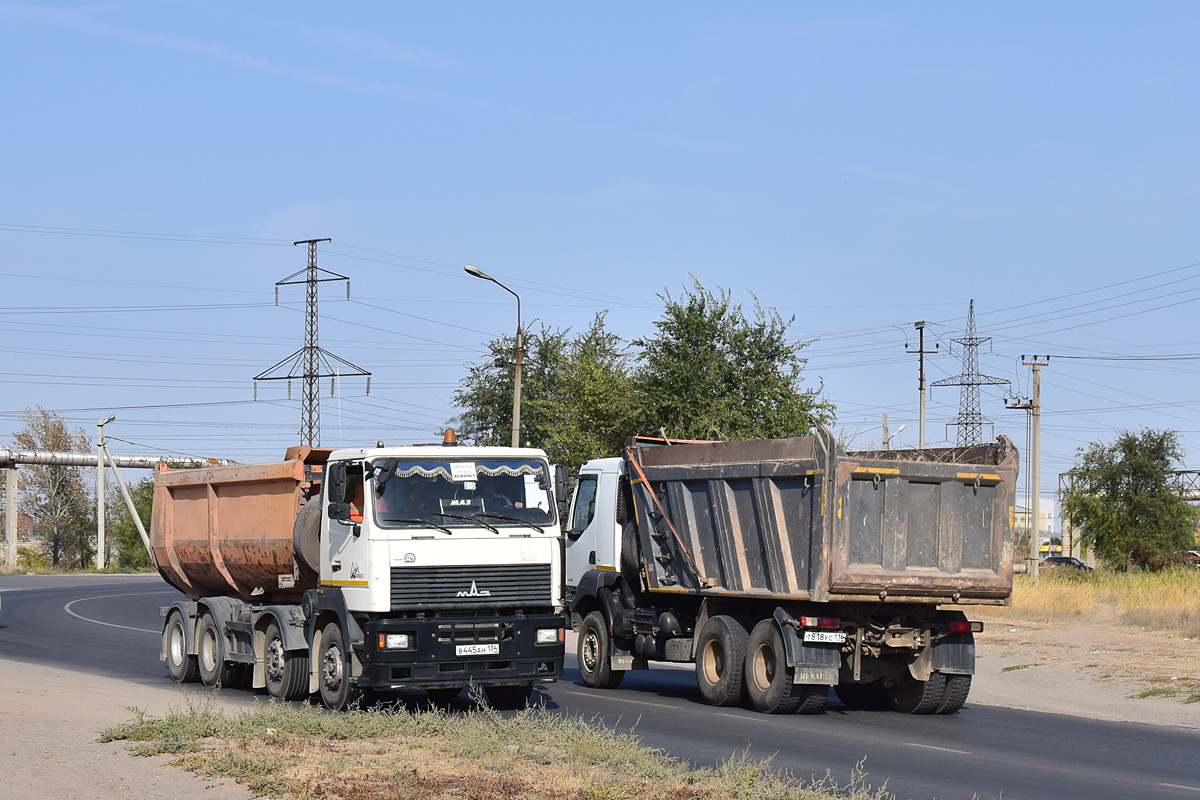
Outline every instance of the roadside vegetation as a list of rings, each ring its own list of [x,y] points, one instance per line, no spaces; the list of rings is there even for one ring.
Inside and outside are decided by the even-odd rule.
[[[313,707],[271,702],[246,711],[228,714],[202,706],[171,713],[161,720],[136,713],[133,719],[103,733],[100,741],[126,741],[135,755],[175,755],[177,765],[206,776],[234,778],[256,794],[279,798],[356,800],[398,798],[409,800],[460,797],[482,800],[517,798],[524,800],[594,799],[695,800],[742,798],[749,800],[886,800],[894,795],[868,786],[861,764],[842,786],[830,774],[814,783],[779,771],[771,762],[736,753],[716,768],[697,768],[641,743],[635,735],[618,733],[593,722],[534,708],[510,715],[479,707],[463,712],[385,707],[331,714]]]
[[[972,612],[980,615],[1045,622],[1070,621],[1087,623],[1097,621],[1105,614],[1104,606],[1113,606],[1119,619],[1130,626],[1165,632],[1185,638],[1200,638],[1200,570],[1184,567],[1153,572],[1128,572],[1099,569],[1093,573],[1060,567],[1043,571],[1037,584],[1032,584],[1028,575],[1015,575],[1012,605],[1008,608],[980,608]]]

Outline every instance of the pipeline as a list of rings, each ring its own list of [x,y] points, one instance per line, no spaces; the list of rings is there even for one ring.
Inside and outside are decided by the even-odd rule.
[[[83,453],[52,451],[17,451],[0,447],[0,468],[14,467],[19,464],[88,467],[97,467],[99,458],[96,453]],[[109,454],[104,459],[105,465],[111,467],[153,469],[157,464],[164,463],[177,464],[196,467],[209,466],[228,466],[238,463],[227,459],[205,459],[186,457],[148,456],[116,456]]]

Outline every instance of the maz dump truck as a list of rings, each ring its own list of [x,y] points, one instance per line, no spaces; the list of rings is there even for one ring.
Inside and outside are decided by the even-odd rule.
[[[954,713],[965,703],[975,668],[974,638],[983,624],[967,619],[966,606],[1008,604],[1012,586],[1012,515],[1019,456],[1010,439],[968,448],[846,452],[824,427],[811,436],[774,440],[731,442],[672,442],[659,439],[632,438],[622,457],[588,461],[580,471],[567,532],[566,581],[572,624],[578,634],[578,665],[584,683],[600,689],[618,686],[626,670],[647,668],[650,662],[693,662],[701,695],[712,705],[734,705],[746,699],[758,712],[821,712],[830,687],[848,707],[888,706],[905,713]]]
[[[453,431],[447,431],[447,445],[327,450],[293,447],[282,462],[196,469],[160,469],[155,476],[151,551],[160,574],[187,597],[165,608],[160,652],[174,680],[265,689],[273,698],[298,699],[317,692],[328,709],[341,710],[361,696],[380,691],[422,689],[444,703],[468,686],[481,687],[492,706],[524,706],[535,684],[555,681],[563,673],[564,633],[561,599],[562,542],[556,491],[566,492],[542,451],[534,449],[453,446]]]

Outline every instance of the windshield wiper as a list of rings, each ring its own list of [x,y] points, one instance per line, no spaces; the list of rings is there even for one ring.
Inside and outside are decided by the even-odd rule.
[[[528,521],[516,517],[489,512],[480,512],[473,515],[477,517],[481,516],[496,519],[517,523],[530,528],[539,532],[544,532],[544,529]]]
[[[497,534],[500,533],[499,529],[485,522],[480,521],[475,518],[479,515],[468,516],[456,514],[444,513],[439,513],[434,516],[457,519],[465,521],[475,521],[479,524]]]
[[[381,521],[388,522],[396,522],[433,527],[445,532],[446,534],[453,535],[453,531],[447,527],[426,519],[386,517]]]

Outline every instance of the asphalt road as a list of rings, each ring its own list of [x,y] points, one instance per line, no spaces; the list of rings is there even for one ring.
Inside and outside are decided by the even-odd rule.
[[[831,699],[829,711],[819,716],[771,716],[746,710],[712,708],[701,703],[690,669],[660,668],[629,674],[618,690],[596,691],[582,686],[570,652],[566,678],[534,695],[550,708],[597,719],[637,734],[643,742],[695,763],[714,764],[746,749],[756,758],[773,757],[774,765],[800,776],[823,776],[827,771],[844,784],[857,764],[863,763],[873,786],[883,783],[900,798],[1038,798],[1098,800],[1200,797],[1200,733],[1146,725],[1115,723],[969,704],[955,716],[911,716],[879,711],[848,711]],[[120,577],[94,576],[60,577],[0,576],[0,657],[160,686],[171,681],[158,655],[159,608],[179,596],[156,576]],[[253,693],[231,692],[250,703]]]

